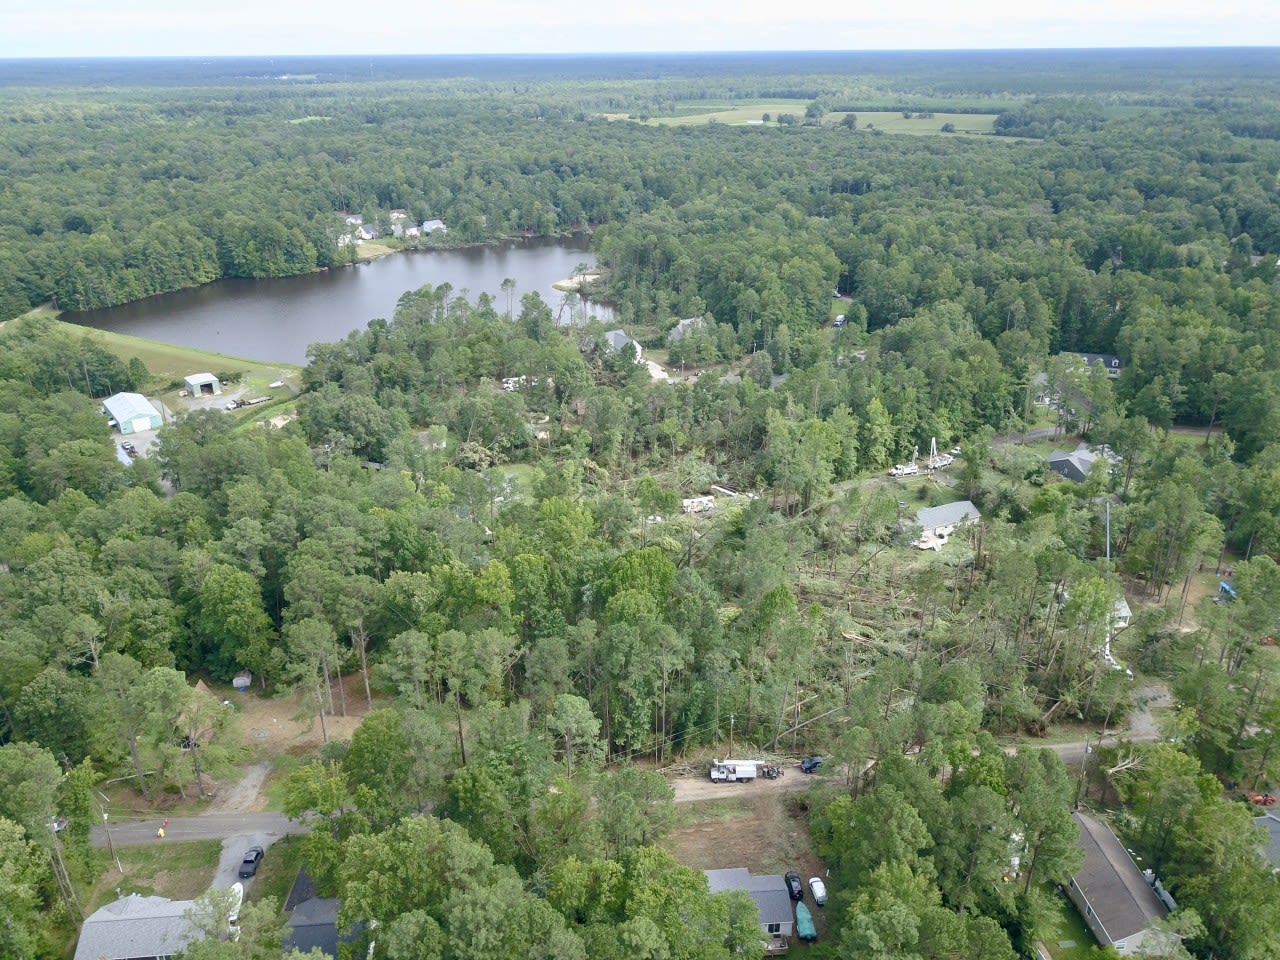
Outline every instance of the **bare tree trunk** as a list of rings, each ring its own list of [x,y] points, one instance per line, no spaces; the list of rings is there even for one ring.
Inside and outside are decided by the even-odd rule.
[[[150,796],[137,743],[137,734],[131,730],[127,738],[131,757],[134,767],[136,776],[144,799],[150,802]]]
[[[324,702],[324,694],[317,685],[315,692],[317,702],[319,719],[322,730],[322,742],[327,743],[329,739],[327,733],[327,726],[325,721]]]

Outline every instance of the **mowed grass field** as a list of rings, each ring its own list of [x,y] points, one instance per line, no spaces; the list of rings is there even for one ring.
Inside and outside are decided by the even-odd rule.
[[[683,105],[677,115],[650,118],[646,122],[652,125],[690,125],[710,123],[722,123],[730,125],[756,125],[776,127],[778,114],[790,114],[802,119],[809,100],[774,100],[743,103],[713,102]],[[893,112],[857,112],[858,132],[878,130],[888,133],[923,135],[940,134],[944,124],[951,123],[956,134],[992,134],[997,114],[969,114],[936,112],[928,118],[904,118],[901,111]],[[843,121],[845,113],[829,113],[822,119],[823,126],[836,125]],[[771,117],[768,124],[761,123],[765,113]],[[615,115],[610,118],[622,119],[625,115]]]
[[[143,361],[158,387],[196,372],[242,371],[249,374],[257,374],[274,380],[286,374],[298,372],[301,368],[287,363],[256,361],[215,352],[180,346],[108,331],[104,331],[57,320],[70,333],[77,336],[88,335],[125,362],[135,357]],[[57,319],[59,313],[49,308],[40,308],[30,313]]]

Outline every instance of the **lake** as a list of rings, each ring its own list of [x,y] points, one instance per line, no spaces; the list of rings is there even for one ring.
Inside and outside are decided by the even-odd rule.
[[[520,240],[464,249],[402,252],[359,265],[275,280],[225,279],[197,288],[158,296],[117,307],[63,315],[63,319],[85,326],[262,361],[304,364],[309,343],[338,341],[375,318],[391,319],[401,294],[427,284],[451,284],[455,295],[464,294],[473,301],[482,293],[491,293],[498,311],[506,310],[506,294],[500,289],[504,277],[516,280],[512,308],[518,312],[520,297],[536,290],[558,314],[566,297],[551,285],[571,275],[579,264],[595,265],[584,234],[567,238]],[[613,313],[606,306],[591,304],[586,312],[608,322]]]

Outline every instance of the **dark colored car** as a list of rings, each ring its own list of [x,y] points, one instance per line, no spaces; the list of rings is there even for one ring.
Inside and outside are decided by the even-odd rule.
[[[784,875],[784,880],[792,900],[797,901],[803,900],[804,894],[803,885],[799,874],[795,871],[789,871]]]
[[[260,847],[252,847],[245,854],[242,862],[240,866],[238,876],[242,879],[246,879],[251,878],[255,875],[264,856],[264,850]]]
[[[814,773],[823,762],[823,757],[815,755],[806,758],[800,762],[801,770],[806,773]]]

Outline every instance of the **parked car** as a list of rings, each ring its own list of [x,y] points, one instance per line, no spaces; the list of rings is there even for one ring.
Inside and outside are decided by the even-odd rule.
[[[244,879],[252,878],[256,873],[261,862],[264,856],[264,850],[260,847],[251,847],[245,854],[238,873],[239,878]]]
[[[808,882],[815,904],[819,906],[824,906],[827,898],[827,893],[824,881],[819,877],[810,877]]]
[[[793,870],[787,872],[784,876],[784,880],[792,900],[797,901],[803,900],[804,894],[803,886],[799,873]]]
[[[800,766],[802,771],[806,773],[814,773],[823,762],[823,757],[814,755],[808,757],[801,761]]]

